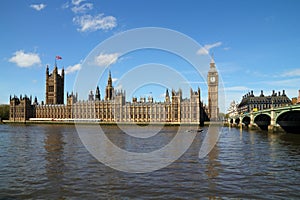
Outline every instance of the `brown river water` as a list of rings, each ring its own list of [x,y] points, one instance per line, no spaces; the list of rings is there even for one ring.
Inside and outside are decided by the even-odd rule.
[[[153,172],[138,174],[118,171],[103,164],[93,157],[86,149],[79,138],[74,126],[70,125],[0,125],[0,199],[204,199],[300,199],[300,134],[271,134],[266,132],[242,130],[234,128],[224,128],[217,143],[209,154],[203,159],[198,158],[199,149],[207,130],[206,126],[203,132],[197,134],[191,146],[178,160],[166,167]],[[163,146],[172,140],[177,131],[177,127],[165,127],[154,137],[145,139],[130,137],[114,126],[104,128],[105,132],[112,142],[124,149],[132,151],[152,151]],[[98,126],[87,126],[87,134]]]

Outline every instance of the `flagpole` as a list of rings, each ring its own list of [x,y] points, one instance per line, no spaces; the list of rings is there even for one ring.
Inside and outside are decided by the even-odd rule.
[[[57,60],[61,60],[63,58],[59,56],[56,56],[55,59],[55,65],[57,68]]]

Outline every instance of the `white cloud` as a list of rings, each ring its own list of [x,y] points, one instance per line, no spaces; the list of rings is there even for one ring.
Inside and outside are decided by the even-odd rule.
[[[25,67],[23,68],[30,67],[36,64],[39,65],[41,64],[41,60],[38,54],[34,53],[26,53],[22,50],[21,50],[14,52],[14,56],[9,59],[9,63],[10,62],[14,63],[20,67]]]
[[[119,90],[123,89],[123,85],[119,84],[115,87],[115,90]]]
[[[76,64],[72,66],[68,66],[65,71],[65,74],[69,74],[75,72],[75,71],[79,71],[80,70],[82,66],[81,67],[81,63],[77,63],[79,64]]]
[[[257,77],[264,78],[268,77],[268,79],[271,75],[264,73],[260,71],[254,71],[249,69],[245,71],[246,73],[251,75],[253,77]]]
[[[282,80],[272,80],[260,82],[260,84],[268,85],[273,86],[275,86],[283,88],[291,87],[297,89],[298,86],[300,82],[300,78],[288,78],[290,79]]]
[[[281,76],[284,77],[291,77],[300,76],[300,69],[295,69],[288,71],[282,74]]]
[[[62,9],[66,9],[69,8],[70,4],[69,6],[69,2],[65,2],[61,7]]]
[[[224,90],[227,91],[247,91],[250,89],[244,86],[235,86],[233,87],[225,87]]]
[[[38,11],[40,11],[46,7],[46,4],[33,4],[31,5],[30,6],[30,7]]]
[[[205,81],[190,81],[186,80],[188,81],[181,81],[181,83],[185,84],[189,84],[187,85],[192,84],[207,84],[207,82]]]
[[[216,43],[203,45],[205,46],[201,48],[197,51],[198,56],[199,55],[205,55],[209,54],[210,49],[221,46],[222,44],[222,42],[216,42]]]
[[[99,53],[99,55],[95,57],[95,62],[98,66],[103,67],[109,66],[110,65],[116,63],[116,62],[118,59],[119,54],[118,53],[106,54],[101,53],[100,55]]]
[[[112,78],[112,81],[113,83],[117,81],[119,79],[117,78]]]
[[[80,27],[77,30],[81,32],[103,30],[110,30],[117,26],[116,18],[112,16],[104,16],[104,14],[98,14],[100,15],[93,16],[89,15],[77,16],[73,18],[73,23],[74,23]]]
[[[75,6],[71,8],[73,9],[71,9],[74,13],[78,14],[76,13],[84,13],[88,11],[93,9],[93,4],[91,3],[86,3],[79,6]]]
[[[209,44],[208,44],[203,47],[209,50],[212,48],[214,48],[222,45],[222,42],[215,42],[217,43]]]
[[[161,93],[159,96],[160,99],[165,98],[166,94],[167,93]]]
[[[80,3],[86,1],[84,0],[72,0],[72,4],[75,5],[79,5]]]
[[[58,74],[62,75],[62,69],[58,69]]]

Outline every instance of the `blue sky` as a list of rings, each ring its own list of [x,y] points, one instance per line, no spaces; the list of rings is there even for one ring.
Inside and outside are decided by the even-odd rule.
[[[118,1],[114,0],[106,1],[77,0],[65,1],[58,0],[44,1],[28,1],[2,0],[0,10],[1,37],[0,60],[1,74],[0,85],[0,104],[8,103],[10,94],[25,94],[37,96],[40,102],[45,99],[45,67],[48,63],[52,71],[56,54],[62,56],[62,60],[57,61],[59,69],[63,67],[67,72],[65,84],[65,91],[72,91],[75,79],[83,61],[98,44],[108,38],[127,30],[144,27],[161,27],[175,30],[192,38],[204,47],[207,52],[214,53],[215,61],[225,86],[226,102],[225,106],[220,109],[224,112],[232,99],[239,101],[244,94],[252,90],[258,95],[262,89],[269,95],[273,89],[277,91],[285,89],[289,98],[297,96],[300,83],[300,68],[298,62],[300,47],[300,27],[299,23],[300,15],[300,1],[294,0],[280,1],[276,0],[254,1],[203,1],[199,0],[189,1],[152,0],[148,1]],[[115,83],[127,72],[138,65],[154,62],[174,66],[182,73],[194,80],[193,88],[201,87],[203,101],[207,102],[207,89],[203,79],[195,80],[186,69],[187,63],[165,52],[154,50],[145,50],[120,57],[116,54],[103,54],[103,62],[110,60],[112,73]],[[165,89],[159,86],[147,87],[136,90],[135,96],[145,96],[150,92],[158,101]],[[104,88],[106,80],[100,81],[101,96],[104,96]]]

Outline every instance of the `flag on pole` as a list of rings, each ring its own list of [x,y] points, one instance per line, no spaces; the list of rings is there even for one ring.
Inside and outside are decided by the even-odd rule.
[[[56,56],[56,60],[59,60],[63,58],[60,56]]]

